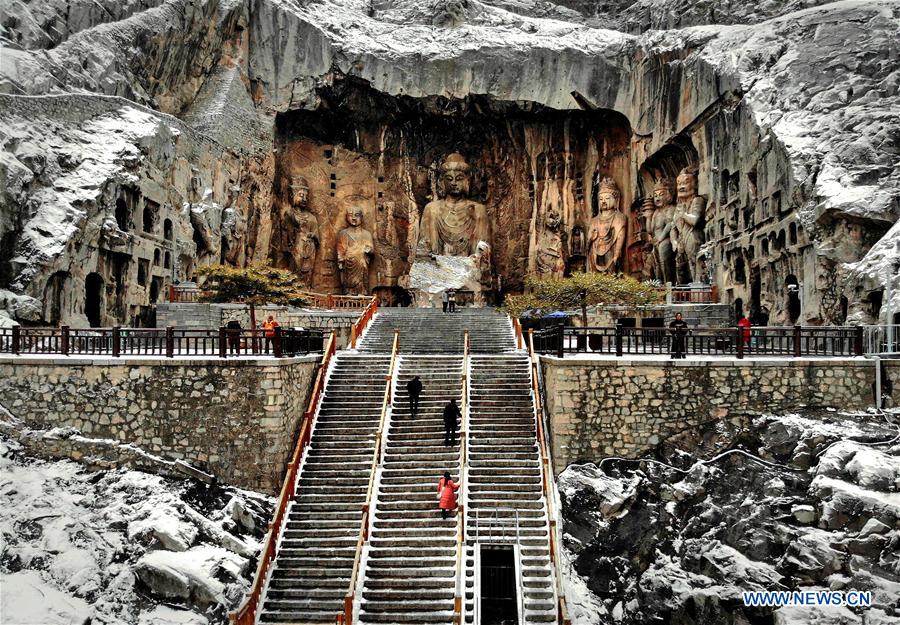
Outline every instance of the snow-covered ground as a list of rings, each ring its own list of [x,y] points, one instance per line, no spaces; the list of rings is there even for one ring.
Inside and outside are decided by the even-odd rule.
[[[761,417],[746,427],[719,427],[703,441],[712,457],[731,448],[747,451],[704,462],[670,445],[648,462],[607,462],[569,467],[558,479],[564,515],[565,555],[569,562],[567,589],[573,621],[577,625],[665,623],[680,625],[765,623],[786,624],[861,624],[900,623],[900,412],[852,414],[825,411],[815,414]],[[872,607],[865,609],[838,606],[766,608],[744,608],[742,590],[871,591]]]
[[[255,493],[228,488],[211,487],[188,480],[172,480],[136,471],[91,472],[71,461],[48,462],[25,456],[18,444],[0,438],[0,532],[3,544],[0,559],[0,621],[5,625],[80,625],[84,624],[195,625],[226,622],[226,612],[240,601],[255,570],[255,561],[271,510],[272,499]]]

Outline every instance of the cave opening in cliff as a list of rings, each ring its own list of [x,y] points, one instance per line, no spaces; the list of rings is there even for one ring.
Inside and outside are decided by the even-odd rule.
[[[450,154],[460,154],[469,171],[468,197],[485,206],[491,230],[491,258],[497,291],[520,292],[526,275],[540,271],[539,237],[552,219],[566,252],[559,273],[584,270],[584,239],[588,224],[598,209],[598,190],[603,179],[613,177],[620,192],[620,209],[630,218],[635,186],[632,162],[632,129],[626,116],[611,110],[557,110],[532,102],[501,101],[484,96],[450,99],[442,97],[416,98],[383,94],[359,81],[345,79],[320,90],[317,109],[282,112],[276,119],[277,150],[274,193],[281,210],[274,211],[269,260],[277,266],[294,270],[315,290],[350,293],[341,278],[336,251],[338,234],[347,227],[346,208],[354,206],[362,209],[362,228],[371,234],[374,248],[364,293],[392,292],[402,297],[402,287],[415,256],[423,207],[439,198],[438,169]],[[304,246],[295,243],[306,235],[305,230],[315,229],[314,243]],[[309,186],[305,200],[290,191],[294,183]],[[627,257],[622,268],[629,270]]]
[[[85,287],[84,313],[88,320],[91,327],[99,327],[102,325],[103,293],[104,282],[101,276],[97,273],[91,273],[85,278]]]

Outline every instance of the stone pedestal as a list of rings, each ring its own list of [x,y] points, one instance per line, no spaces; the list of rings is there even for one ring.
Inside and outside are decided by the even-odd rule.
[[[470,293],[474,294],[473,302],[475,306],[485,306],[487,295],[484,291],[481,282],[481,274],[476,257],[454,256],[436,256],[432,259],[417,259],[410,268],[408,288],[413,297],[415,307],[441,307],[442,300],[441,293],[448,289],[460,290],[460,296],[466,296]],[[457,296],[457,304],[463,304],[461,297]]]

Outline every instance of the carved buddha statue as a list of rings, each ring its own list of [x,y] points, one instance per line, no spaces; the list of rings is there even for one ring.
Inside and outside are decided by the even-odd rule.
[[[420,224],[417,255],[422,256],[436,255],[463,256],[480,255],[478,245],[482,241],[491,246],[490,227],[485,206],[469,198],[470,187],[469,166],[462,155],[454,153],[446,157],[440,168],[440,176],[438,182],[438,199],[428,203],[424,208]]]
[[[614,180],[608,176],[601,180],[598,195],[599,210],[597,215],[591,220],[588,235],[588,270],[594,272],[611,272],[616,270],[622,259],[626,240],[627,219],[619,209],[621,194]]]
[[[360,206],[349,206],[346,211],[346,219],[349,225],[338,233],[336,244],[337,250],[337,259],[341,283],[344,294],[369,294],[369,267],[374,254],[374,242],[371,232],[362,227],[363,211]]]
[[[688,282],[701,279],[703,274],[699,261],[700,248],[703,242],[703,231],[706,202],[705,198],[698,196],[696,191],[697,183],[696,175],[688,169],[682,169],[676,180],[677,201],[674,212],[671,237],[676,263],[676,270],[679,281]]]

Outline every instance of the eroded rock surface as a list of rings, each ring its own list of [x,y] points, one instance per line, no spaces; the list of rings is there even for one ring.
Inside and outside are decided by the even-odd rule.
[[[743,449],[762,460],[734,453],[703,465],[678,448],[687,441],[669,441],[655,460],[571,466],[558,479],[563,508],[566,553],[571,561],[569,597],[577,623],[646,623],[663,621],[676,624],[772,622],[779,623],[888,623],[900,618],[899,585],[896,576],[900,538],[900,451],[897,426],[873,414],[851,416],[832,413],[760,418],[745,426],[718,425],[701,435],[687,434],[703,457],[712,458],[730,449]],[[743,607],[742,590],[871,590],[873,606],[865,610],[825,607],[819,609]]]

